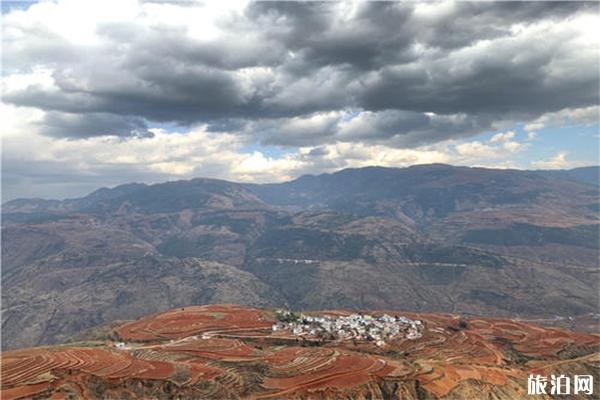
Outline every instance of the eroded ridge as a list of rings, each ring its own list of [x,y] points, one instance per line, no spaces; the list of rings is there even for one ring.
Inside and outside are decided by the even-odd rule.
[[[27,349],[2,353],[2,399],[47,398],[168,398],[177,396],[185,398],[246,398],[250,399],[305,398],[397,398],[410,399],[433,398],[526,398],[527,376],[532,373],[548,374],[555,373],[594,375],[597,383],[600,362],[599,335],[578,333],[515,321],[485,318],[468,319],[446,314],[417,314],[393,312],[369,313],[375,321],[403,322],[403,334],[387,335],[383,344],[366,336],[327,335],[310,335],[311,326],[294,331],[298,324],[285,326],[277,312],[232,305],[213,305],[172,310],[120,325],[103,338],[75,345]],[[335,311],[306,313],[315,321],[360,322],[355,312]],[[408,336],[409,327],[419,325],[418,336]],[[390,330],[394,325],[380,325]],[[273,330],[273,325],[286,328]]]

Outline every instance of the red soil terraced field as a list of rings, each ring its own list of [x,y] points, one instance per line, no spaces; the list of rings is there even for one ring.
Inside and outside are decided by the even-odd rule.
[[[379,347],[370,342],[323,340],[304,341],[290,333],[272,332],[271,327],[275,320],[274,312],[231,305],[213,305],[173,310],[121,325],[103,339],[75,345],[27,349],[2,353],[1,399],[48,398],[112,398],[280,399],[285,398],[310,399],[366,399],[510,399],[527,398],[527,376],[531,373],[540,374],[593,375],[597,395],[600,368],[599,335],[578,333],[553,328],[545,328],[522,322],[486,318],[466,319],[446,314],[392,313],[423,321],[425,327],[422,337],[412,341],[401,336]],[[332,311],[328,314],[345,315],[346,311]]]
[[[251,309],[233,305],[208,305],[210,306],[187,307],[152,316],[125,325],[117,329],[119,336],[125,340],[146,341],[152,341],[166,339],[177,339],[202,334],[233,334],[240,335],[244,333],[265,332],[270,332],[274,319],[272,314],[259,309]]]

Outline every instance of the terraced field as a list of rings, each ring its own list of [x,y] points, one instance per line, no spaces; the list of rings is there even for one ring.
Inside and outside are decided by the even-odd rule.
[[[232,305],[210,305],[212,306],[188,307],[179,309],[160,314],[131,323],[125,325],[117,329],[118,335],[125,340],[146,341],[151,341],[167,339],[179,339],[195,335],[204,334],[212,335],[221,334],[243,335],[244,332],[263,334],[270,331],[274,320],[272,314],[261,310]]]
[[[189,376],[185,384],[194,385],[200,381],[212,379],[222,373],[220,369],[196,363],[186,364],[156,360],[146,360],[133,356],[127,352],[96,348],[73,348],[38,348],[27,350],[4,353],[2,359],[2,399],[21,398],[28,398],[35,395],[42,397],[56,391],[60,393],[64,387],[69,392],[70,387],[77,389],[76,394],[83,397],[96,397],[90,388],[76,381],[83,377],[92,376],[107,381],[120,381],[132,378],[139,380],[165,381],[173,378],[179,368],[183,368],[189,371]]]
[[[380,348],[369,342],[335,341],[306,341],[284,332],[273,333],[270,328],[275,320],[273,311],[229,305],[212,305],[173,310],[121,325],[92,347],[63,346],[28,349],[2,353],[1,395],[3,399],[50,398],[231,398],[271,399],[290,398],[392,398],[415,399],[442,398],[450,399],[489,398],[507,399],[526,398],[527,376],[532,373],[592,374],[598,383],[600,363],[599,335],[578,333],[513,321],[493,319],[466,319],[446,314],[401,314],[425,322],[423,336],[416,340],[397,339]],[[344,315],[349,313],[338,310],[328,314]]]

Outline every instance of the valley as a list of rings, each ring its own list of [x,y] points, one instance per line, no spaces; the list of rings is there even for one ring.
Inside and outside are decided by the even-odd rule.
[[[431,165],[406,168],[364,168],[302,178],[282,184],[251,185],[204,179],[150,185],[134,184],[99,190],[83,198],[59,201],[22,199],[2,205],[2,341],[4,350],[65,342],[82,331],[117,320],[134,319],[144,315],[191,304],[231,303],[305,311],[327,309],[400,309],[413,312],[444,312],[473,316],[490,316],[535,320],[555,326],[557,317],[584,323],[558,325],[595,332],[598,324],[586,317],[598,311],[598,214],[589,206],[598,202],[598,186],[543,172],[487,169]]]

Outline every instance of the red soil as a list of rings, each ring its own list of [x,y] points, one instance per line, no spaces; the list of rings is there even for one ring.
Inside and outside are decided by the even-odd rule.
[[[245,331],[270,330],[274,320],[270,314],[261,310],[232,305],[209,305],[183,308],[152,316],[124,325],[116,330],[119,336],[125,340],[150,341],[161,339],[178,339],[204,333],[239,334]]]
[[[211,338],[209,339],[195,339],[166,345],[162,345],[158,348],[161,352],[176,354],[185,354],[196,357],[219,360],[225,360],[229,361],[240,360],[257,359],[261,357],[261,353],[252,347],[239,340]]]
[[[177,363],[153,360],[145,360],[137,358],[125,351],[114,351],[97,348],[36,348],[2,353],[2,375],[1,379],[2,399],[28,398],[34,394],[43,392],[60,385],[69,380],[69,376],[83,374],[106,379],[120,379],[134,377],[138,379],[159,380],[170,380],[174,374]],[[194,365],[194,380],[203,379],[213,379],[223,372],[215,367]]]
[[[417,340],[396,339],[381,349],[371,343],[325,342],[319,347],[300,347],[293,339],[286,347],[280,338],[294,338],[289,333],[273,335],[270,329],[274,321],[273,312],[230,305],[214,305],[199,307],[189,307],[147,317],[118,327],[115,332],[129,346],[124,349],[66,347],[38,348],[2,353],[1,387],[3,400],[37,397],[65,398],[65,393],[75,393],[76,397],[93,397],[88,378],[92,377],[110,383],[113,397],[138,397],[128,382],[136,380],[172,383],[168,390],[184,397],[198,397],[195,387],[207,387],[201,398],[242,396],[248,398],[331,397],[382,397],[378,384],[385,381],[415,387],[416,383],[432,396],[454,398],[461,397],[455,392],[474,381],[500,388],[514,397],[521,397],[528,373],[542,373],[576,365],[578,370],[599,361],[598,347],[600,336],[541,327],[517,321],[478,318],[461,322],[459,317],[446,314],[401,314],[424,321],[425,327],[423,336]],[[402,395],[411,398],[408,389]],[[339,316],[346,311],[334,311]]]
[[[332,351],[325,352],[313,349],[305,351],[296,349],[284,349],[285,355],[276,354],[271,359],[273,367],[271,371],[275,371],[280,374],[291,375],[287,377],[271,378],[264,379],[264,386],[268,388],[276,388],[278,391],[265,397],[279,397],[284,396],[291,392],[298,392],[329,388],[338,389],[362,384],[371,380],[372,376],[383,370],[388,366],[385,361],[366,354],[361,354]]]

